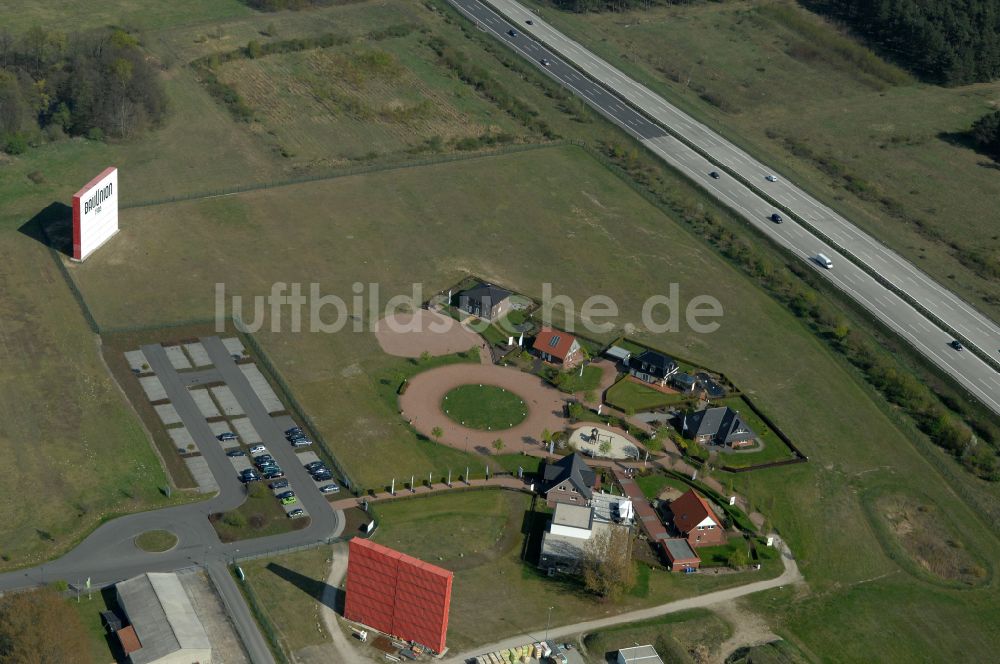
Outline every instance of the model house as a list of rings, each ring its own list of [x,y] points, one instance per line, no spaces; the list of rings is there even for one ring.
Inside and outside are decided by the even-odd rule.
[[[488,283],[480,283],[475,286],[458,294],[458,308],[472,315],[485,320],[492,321],[500,319],[511,310],[510,291]]]
[[[695,491],[691,489],[670,503],[673,525],[686,539],[688,543],[692,548],[723,545],[727,542],[727,537],[721,522],[705,499]]]
[[[755,443],[756,436],[747,424],[743,421],[738,412],[728,407],[714,407],[692,413],[683,417],[682,424],[682,435],[704,445],[716,445],[734,448],[748,447]]]
[[[551,328],[543,327],[534,339],[532,350],[546,362],[566,368],[575,367],[583,358],[583,350],[577,339],[573,335]]]

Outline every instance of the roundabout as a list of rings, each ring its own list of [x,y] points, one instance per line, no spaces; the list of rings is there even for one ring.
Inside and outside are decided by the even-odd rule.
[[[454,388],[445,395],[440,408],[455,422],[469,428],[492,431],[499,431],[511,428],[524,420],[528,413],[527,405],[517,394],[499,386],[479,384],[469,384]]]
[[[547,429],[552,432],[561,430],[567,425],[563,413],[568,396],[549,386],[536,376],[510,368],[492,365],[463,363],[436,367],[412,377],[405,392],[399,398],[400,413],[420,433],[428,438],[458,449],[488,454],[495,452],[494,441],[503,440],[502,453],[512,453],[540,449],[542,432]]]

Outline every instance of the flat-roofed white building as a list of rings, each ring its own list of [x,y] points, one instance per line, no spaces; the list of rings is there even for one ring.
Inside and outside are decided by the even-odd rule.
[[[617,657],[617,664],[664,664],[662,660],[652,645],[643,645],[619,649]]]

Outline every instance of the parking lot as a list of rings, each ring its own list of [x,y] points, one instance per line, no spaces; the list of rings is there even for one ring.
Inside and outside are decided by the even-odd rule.
[[[202,491],[219,490],[220,483],[249,482],[278,483],[271,491],[286,513],[304,517],[317,510],[330,510],[325,496],[339,489],[336,481],[325,467],[307,469],[305,465],[320,461],[304,431],[286,437],[285,432],[298,426],[264,375],[250,359],[238,338],[207,337],[196,342],[165,346],[149,345],[125,354],[177,449],[185,458]],[[252,458],[250,447],[265,445],[268,458]],[[300,438],[299,448],[291,444],[294,437]]]

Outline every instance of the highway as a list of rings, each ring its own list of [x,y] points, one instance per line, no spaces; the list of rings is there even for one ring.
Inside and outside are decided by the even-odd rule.
[[[945,320],[969,343],[975,343],[981,352],[997,357],[1000,346],[1000,328],[919,270],[778,175],[778,182],[771,183],[763,178],[776,171],[769,169],[569,39],[513,0],[489,0],[511,18],[505,17],[480,0],[449,0],[462,14],[543,71],[754,226],[839,288],[995,413],[1000,414],[1000,373],[971,351],[957,351],[948,346],[955,336],[936,322],[935,317]],[[807,222],[803,225],[790,218],[779,224],[769,220],[777,208],[768,197]],[[824,269],[812,258],[821,252],[833,261],[833,269]],[[847,257],[850,253],[869,265],[865,269]],[[714,171],[721,175],[717,180],[708,175]],[[563,55],[546,45],[556,45]],[[759,179],[759,187],[748,184]],[[684,134],[685,142],[674,136]],[[920,309],[910,301],[920,301]]]

